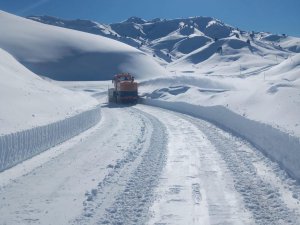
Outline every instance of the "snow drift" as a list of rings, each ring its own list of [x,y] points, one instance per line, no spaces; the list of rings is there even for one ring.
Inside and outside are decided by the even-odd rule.
[[[0,114],[0,172],[41,152],[74,136],[96,124],[101,119],[100,108],[97,101],[87,95],[70,91],[56,86],[32,73],[18,62],[4,50],[0,49],[0,81],[0,103],[1,107]]]
[[[96,100],[82,93],[76,93],[57,86],[45,80],[34,74],[19,63],[9,54],[0,48],[0,81],[0,103],[1,107],[0,114],[0,120],[1,124],[0,129],[0,135],[8,134],[55,122],[75,115],[95,107],[98,103]]]
[[[300,180],[300,163],[299,165],[300,157],[300,140],[298,137],[294,137],[277,129],[272,127],[272,126],[248,119],[233,112],[221,106],[216,106],[208,107],[198,106],[183,102],[170,102],[158,100],[147,99],[143,99],[142,103],[167,109],[204,119],[232,132],[236,135],[241,137],[247,140],[272,159],[278,162],[290,175],[299,180]]]
[[[36,74],[42,75],[57,80],[109,80],[115,74],[121,72],[130,72],[138,78],[146,78],[165,74],[165,70],[152,60],[149,56],[134,48],[117,41],[100,36],[43,24],[16,16],[0,11],[0,25],[1,29],[0,44],[0,48],[2,48],[14,56],[20,62]]]
[[[61,88],[43,79],[30,71],[4,50],[0,48],[0,81],[0,103],[1,107],[0,114],[0,171],[7,169],[43,151],[74,136],[96,124],[100,119],[100,108],[96,100],[82,93],[78,93]]]

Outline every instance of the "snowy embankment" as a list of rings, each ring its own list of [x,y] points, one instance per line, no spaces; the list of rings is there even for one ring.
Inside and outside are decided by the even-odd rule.
[[[86,111],[72,117],[46,125],[10,134],[6,135],[0,136],[0,172],[17,164],[42,152],[77,135],[82,132],[86,130],[99,122],[101,118],[100,107],[99,105],[93,109]]]
[[[27,69],[9,54],[0,48],[0,81],[0,103],[1,107],[0,114],[0,172],[39,153],[78,134],[96,124],[100,119],[100,107],[98,101],[85,94],[71,91],[57,86],[41,78]]]
[[[264,153],[277,162],[294,178],[300,180],[300,163],[299,165],[300,157],[300,139],[283,132],[269,125],[252,120],[246,118],[229,110],[222,106],[213,106],[207,107],[181,102],[171,102],[159,100],[147,99],[143,99],[141,103],[159,107],[186,114],[209,121],[223,128],[232,132],[236,135],[241,137],[247,140]]]

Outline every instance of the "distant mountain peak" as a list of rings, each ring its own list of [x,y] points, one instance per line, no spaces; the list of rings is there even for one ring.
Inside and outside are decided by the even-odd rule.
[[[62,21],[64,19],[53,17],[54,16],[42,15],[39,16],[35,15],[30,15],[32,16],[28,16],[27,18],[32,20],[39,21],[44,21],[42,22],[47,21],[58,21],[58,20]]]
[[[154,23],[162,21],[162,19],[160,18],[155,18],[151,20],[148,22]]]
[[[147,22],[147,21],[143,19],[138,17],[133,16],[124,21],[126,23],[130,23],[143,24]]]

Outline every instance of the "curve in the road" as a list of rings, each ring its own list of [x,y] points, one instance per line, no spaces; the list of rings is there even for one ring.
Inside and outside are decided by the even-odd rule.
[[[286,174],[277,164],[271,161],[247,142],[228,133],[205,121],[182,114],[149,106],[138,105],[134,107],[103,107],[103,120],[88,136],[78,137],[76,143],[67,146],[61,145],[62,151],[35,169],[9,182],[0,188],[0,224],[48,224],[52,220],[57,224],[251,224],[300,224],[300,209],[299,205],[300,185]]]
[[[200,222],[204,224],[216,223],[235,224],[299,224],[300,213],[299,200],[300,186],[274,163],[247,142],[228,133],[205,121],[182,114],[151,107],[139,106],[138,108],[149,113],[163,121],[170,137],[168,159],[163,177],[165,179],[158,191],[161,198],[155,202],[152,208],[154,215],[149,224],[159,223],[184,224],[196,224]],[[186,209],[193,204],[189,196],[193,196],[196,192],[199,205],[202,206],[202,215],[199,206],[197,212],[191,210],[173,210],[175,206]],[[182,198],[174,197],[174,188],[179,197],[181,193]],[[192,182],[188,179],[199,180]],[[172,170],[167,168],[172,166]],[[181,170],[176,170],[179,166]],[[188,193],[188,189],[193,190]],[[176,199],[176,204],[172,205]]]

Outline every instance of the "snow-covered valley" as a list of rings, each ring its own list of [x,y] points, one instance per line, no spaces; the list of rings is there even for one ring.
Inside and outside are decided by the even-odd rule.
[[[300,38],[261,32],[246,32],[210,17],[198,17],[183,19],[148,21],[134,17],[120,23],[107,25],[89,21],[68,21],[50,17],[31,17],[27,19],[0,11],[0,94],[0,224],[300,224],[300,210],[300,78]],[[121,72],[131,72],[139,83],[140,104],[132,106],[107,104],[107,88],[111,86],[112,75]]]
[[[220,223],[237,224],[299,224],[300,209],[299,205],[300,187],[286,172],[243,139],[232,135],[205,121],[174,112],[141,105],[130,107],[106,104],[106,95],[100,93],[97,97],[102,106],[102,115],[101,122],[93,128],[74,138],[16,166],[1,173],[1,218],[4,224],[50,224],[54,221],[58,224],[212,224]],[[77,87],[92,90],[95,85],[90,83],[84,87]],[[76,82],[71,89],[76,90]]]
[[[299,100],[300,93],[299,89],[300,37],[291,37],[285,34],[277,35],[265,32],[244,31],[210,17],[197,17],[185,19],[164,20],[160,19],[149,21],[134,17],[119,23],[107,25],[91,21],[78,20],[70,21],[52,17],[36,17],[28,17],[40,22],[87,32],[103,36],[126,43],[144,52],[169,71],[167,75],[160,74],[156,81],[152,76],[157,75],[156,71],[142,83],[141,95],[153,98],[157,98],[169,101],[178,101],[189,102],[193,104],[206,106],[221,105],[239,114],[254,120],[269,124],[293,135],[299,137],[300,133],[299,119],[300,107]],[[135,75],[141,76],[136,70]]]

